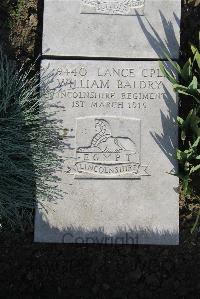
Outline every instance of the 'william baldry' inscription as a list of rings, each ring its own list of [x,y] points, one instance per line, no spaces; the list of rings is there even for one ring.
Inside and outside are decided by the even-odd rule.
[[[97,67],[92,70],[86,64],[79,67],[62,67],[54,70],[57,74],[56,78],[57,84],[59,88],[50,90],[48,96],[52,97],[55,96],[61,99],[67,99],[66,105],[70,108],[75,108],[73,109],[81,108],[86,109],[90,108],[95,110],[100,108],[115,109],[128,109],[145,110],[156,101],[163,100],[166,95],[163,89],[163,76],[159,68],[144,68],[138,69],[125,67],[123,68],[117,68]]]

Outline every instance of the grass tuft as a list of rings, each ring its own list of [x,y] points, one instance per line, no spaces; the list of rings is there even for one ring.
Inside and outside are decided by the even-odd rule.
[[[46,94],[47,87],[53,78],[54,74],[43,72],[40,79],[38,74],[33,74],[34,65],[28,69],[24,65],[19,71],[16,65],[13,61],[9,61],[5,55],[0,50],[0,225],[2,229],[21,230],[25,230],[32,221],[33,212],[38,201],[42,204],[44,200],[55,200],[62,196],[56,187],[58,180],[55,172],[62,164],[62,160],[60,154],[62,150],[62,144],[59,138],[59,134],[61,123],[57,120],[54,108],[54,113],[50,113],[51,109],[46,109],[50,102]]]

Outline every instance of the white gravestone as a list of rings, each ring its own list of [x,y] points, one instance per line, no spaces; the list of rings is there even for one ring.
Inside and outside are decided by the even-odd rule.
[[[65,149],[63,155],[64,162],[63,169],[57,173],[61,180],[58,186],[65,194],[61,201],[46,203],[46,209],[40,207],[36,213],[35,234],[35,241],[42,242],[88,243],[167,244],[178,245],[179,217],[178,192],[177,194],[178,181],[176,177],[169,174],[170,170],[177,169],[177,164],[174,157],[177,144],[177,127],[175,121],[177,114],[177,100],[171,86],[159,69],[159,63],[155,61],[132,61],[44,60],[42,66],[57,74],[50,86],[49,102],[63,106],[58,115],[63,122],[63,132],[69,132],[63,138]]]
[[[181,5],[181,0],[45,0],[44,9],[44,14],[43,53],[51,56],[76,57],[103,57],[126,58],[149,58],[154,59],[161,58],[165,58],[164,54],[154,39],[152,28],[156,30],[160,40],[164,42],[169,51],[172,58],[178,58],[179,52]]]

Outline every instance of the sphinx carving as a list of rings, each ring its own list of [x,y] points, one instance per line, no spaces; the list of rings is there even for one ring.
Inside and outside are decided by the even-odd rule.
[[[91,145],[88,147],[79,147],[76,152],[83,153],[85,152],[90,153],[88,152],[97,153],[119,153],[123,151],[131,151],[132,153],[136,153],[136,146],[134,141],[127,137],[122,137],[114,136],[112,135],[112,131],[110,125],[107,120],[101,119],[96,119],[95,122],[95,128],[97,133],[94,136],[91,141]]]

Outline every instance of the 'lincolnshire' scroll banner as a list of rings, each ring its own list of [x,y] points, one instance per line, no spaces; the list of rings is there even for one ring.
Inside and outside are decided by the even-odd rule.
[[[76,179],[77,178],[91,178],[96,177],[117,178],[115,177],[124,178],[139,178],[142,176],[150,176],[147,172],[147,167],[149,166],[143,166],[138,163],[128,163],[108,164],[98,163],[88,162],[82,161],[84,162],[78,162],[73,165],[75,166],[69,166],[68,164],[68,171],[66,171],[70,174],[74,174]]]

